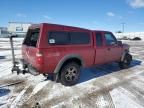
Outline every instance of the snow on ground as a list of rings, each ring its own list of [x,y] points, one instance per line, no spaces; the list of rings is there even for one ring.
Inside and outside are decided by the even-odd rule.
[[[113,101],[114,103],[116,108],[144,108],[142,106],[135,102],[135,100],[132,100],[129,96],[128,98],[127,94],[122,93],[123,88],[117,88],[119,89],[115,89],[112,91],[111,92],[112,99],[115,101]]]
[[[10,74],[12,73],[8,70],[10,70],[12,66],[12,63],[8,61],[6,62],[0,62],[0,77],[7,76],[9,74]]]
[[[61,108],[65,107],[72,108],[77,108],[82,107],[87,108],[101,108],[105,107],[116,108],[140,108],[144,107],[144,55],[144,46],[143,41],[123,41],[131,45],[131,51],[133,55],[134,59],[130,68],[128,69],[120,70],[116,63],[93,67],[89,69],[81,69],[81,77],[79,83],[74,86],[70,87],[66,87],[58,83],[52,82],[54,81],[47,80],[41,75],[37,76],[33,76],[29,74],[23,75],[17,75],[11,73],[11,69],[12,65],[9,39],[5,39],[1,38],[0,41],[0,107],[5,108],[9,107],[14,108],[30,108],[34,106],[38,103],[43,108],[50,108],[48,107],[57,108]],[[14,42],[16,49],[16,57],[21,57],[21,50],[20,52],[21,44],[23,39],[18,39]]]

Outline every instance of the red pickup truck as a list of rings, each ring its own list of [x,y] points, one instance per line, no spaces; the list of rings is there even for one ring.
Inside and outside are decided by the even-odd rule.
[[[101,31],[91,30],[74,27],[61,25],[51,24],[41,23],[43,24],[36,25],[32,25],[29,29],[23,43],[22,48],[23,64],[23,68],[29,72],[34,75],[42,74],[46,76],[49,75],[53,75],[53,78],[57,81],[59,80],[63,85],[67,85],[69,86],[73,85],[77,83],[80,76],[80,68],[83,67],[89,67],[95,65],[104,64],[108,63],[115,62],[119,63],[120,68],[128,68],[132,60],[132,56],[129,53],[129,45],[124,44],[123,45],[121,41],[118,41],[112,33],[108,31]]]

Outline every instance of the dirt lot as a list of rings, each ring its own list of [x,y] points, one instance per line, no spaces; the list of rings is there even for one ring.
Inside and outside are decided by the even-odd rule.
[[[107,107],[112,108],[143,108],[144,106],[144,41],[123,41],[131,45],[131,52],[134,59],[129,69],[120,70],[120,69],[116,63],[101,66],[93,67],[89,69],[81,69],[81,77],[79,82],[77,85],[70,87],[66,87],[58,83],[48,80],[41,75],[37,76],[33,76],[28,74],[26,75],[21,75],[17,76],[16,74],[12,74],[10,70],[12,65],[11,62],[11,55],[8,40],[0,40],[0,107],[5,108],[9,107],[14,108],[18,107],[19,108],[30,108],[36,106],[37,102],[41,108],[50,108],[48,107],[58,108],[103,108]],[[20,47],[21,39],[14,42],[17,49],[16,53],[18,58],[20,55]]]

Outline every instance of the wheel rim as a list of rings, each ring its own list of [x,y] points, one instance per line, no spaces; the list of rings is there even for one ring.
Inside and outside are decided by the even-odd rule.
[[[78,71],[76,67],[72,66],[68,68],[67,67],[65,74],[65,79],[68,81],[75,81],[78,77]]]

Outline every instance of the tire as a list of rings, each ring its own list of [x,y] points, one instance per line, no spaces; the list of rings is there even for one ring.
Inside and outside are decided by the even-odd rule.
[[[71,86],[77,83],[80,77],[80,67],[77,63],[73,62],[69,63],[67,65],[63,66],[63,67],[60,72],[61,73],[60,76],[60,80],[63,85],[67,86]]]
[[[119,66],[122,70],[123,69],[129,68],[132,60],[132,56],[131,55],[127,53],[125,56],[123,61],[119,62]]]

